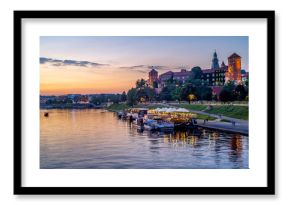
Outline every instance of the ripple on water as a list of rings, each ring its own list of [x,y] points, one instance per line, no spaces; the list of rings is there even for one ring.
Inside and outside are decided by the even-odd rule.
[[[171,133],[154,133],[145,131],[141,133],[133,126],[126,121],[119,120],[114,113],[101,110],[41,110],[40,115],[40,168],[47,169],[156,169],[244,169],[248,168],[248,136],[236,134],[230,134],[202,129],[193,131],[182,131]],[[48,118],[43,116],[44,111],[50,113]]]

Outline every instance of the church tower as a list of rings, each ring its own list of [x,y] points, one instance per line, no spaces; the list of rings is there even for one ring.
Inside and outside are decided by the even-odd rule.
[[[211,68],[212,69],[219,69],[219,64],[216,51],[215,51],[213,55],[212,63]]]

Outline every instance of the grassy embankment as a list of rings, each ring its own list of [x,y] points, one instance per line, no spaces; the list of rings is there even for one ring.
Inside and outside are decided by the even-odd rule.
[[[122,111],[129,108],[133,108],[131,107],[126,104],[113,104],[107,108],[108,110],[113,111]],[[153,109],[165,107],[164,105],[157,105],[153,104],[155,105],[149,104],[147,105],[143,104],[140,104],[132,106],[135,108],[144,108]]]
[[[224,105],[220,106],[214,106],[212,110],[208,110],[207,112],[213,114],[220,114],[226,116],[235,118],[239,119],[248,120],[248,106],[244,106],[228,105]]]
[[[195,110],[199,111],[203,111],[210,114],[215,114],[219,115],[220,114],[224,116],[235,118],[239,119],[248,120],[248,106],[230,105],[212,105],[212,108],[209,110],[207,110],[207,105],[181,104],[179,106],[193,111]]]
[[[114,112],[122,111],[126,109],[131,108],[126,104],[114,104],[110,105],[107,109],[110,111],[116,111]]]

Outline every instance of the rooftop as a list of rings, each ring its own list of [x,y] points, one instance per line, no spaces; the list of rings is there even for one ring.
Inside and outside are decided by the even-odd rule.
[[[234,53],[227,58],[241,58],[241,56],[237,55],[239,54]]]

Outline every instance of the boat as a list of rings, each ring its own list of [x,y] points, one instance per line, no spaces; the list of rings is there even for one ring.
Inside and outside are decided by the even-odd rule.
[[[168,120],[174,124],[174,128],[177,129],[181,129],[185,128],[186,129],[191,128],[195,128],[197,127],[197,123],[196,119],[192,118],[194,119],[188,118],[169,118]]]
[[[145,117],[143,116],[147,115],[148,109],[146,108],[132,108],[127,110],[127,114],[128,118],[133,119],[137,119],[141,117]]]
[[[121,111],[117,113],[117,115],[119,119],[123,118],[124,112]]]
[[[174,129],[174,124],[163,120],[161,119],[149,119],[144,122],[144,129],[146,129],[152,131],[169,131]]]
[[[187,110],[183,108],[158,108],[154,110],[150,110],[149,114],[154,117],[159,117],[163,119],[163,120],[173,124],[175,129],[188,128],[193,128],[197,127],[197,123],[195,119],[197,114],[191,113]]]

